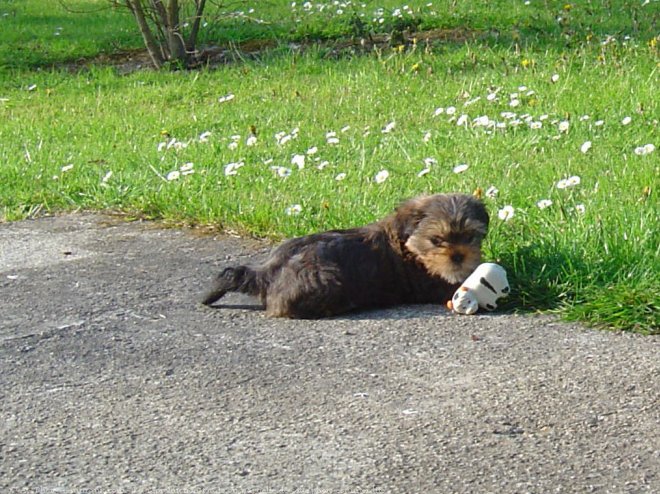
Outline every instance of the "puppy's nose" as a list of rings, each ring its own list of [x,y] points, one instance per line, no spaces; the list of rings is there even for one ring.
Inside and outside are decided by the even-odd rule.
[[[465,255],[459,252],[458,252],[451,254],[451,259],[455,264],[459,264],[464,260],[465,256]]]

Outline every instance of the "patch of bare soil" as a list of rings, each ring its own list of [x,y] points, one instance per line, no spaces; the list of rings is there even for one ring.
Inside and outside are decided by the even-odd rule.
[[[212,45],[202,46],[195,54],[191,68],[214,67],[258,58],[277,48],[286,47],[293,51],[303,52],[312,47],[322,47],[328,50],[326,57],[333,58],[348,54],[362,54],[399,45],[409,46],[416,45],[431,46],[441,43],[460,43],[483,38],[489,34],[484,31],[458,28],[454,29],[437,29],[422,31],[370,35],[365,37],[354,37],[330,40],[305,40],[285,43],[274,39],[256,39],[220,46]],[[101,54],[95,57],[77,60],[66,65],[68,69],[74,72],[86,69],[90,66],[97,65],[114,67],[120,74],[126,74],[141,70],[153,68],[147,49],[134,49],[124,50],[109,54]]]

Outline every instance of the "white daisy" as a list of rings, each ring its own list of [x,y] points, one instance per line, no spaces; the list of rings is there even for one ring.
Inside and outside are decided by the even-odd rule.
[[[381,132],[384,133],[389,133],[393,131],[396,125],[396,123],[397,122],[393,121],[385,125]]]
[[[299,170],[303,169],[305,166],[305,155],[299,154],[297,154],[292,157],[291,162],[293,164],[297,166]]]
[[[490,186],[486,191],[485,193],[486,197],[493,198],[495,198],[499,192],[499,190],[494,186]]]
[[[244,162],[240,161],[241,162],[234,162],[230,163],[225,166],[224,171],[225,176],[230,176],[237,175],[238,171],[238,169],[244,166]]]
[[[459,164],[453,168],[453,173],[458,174],[465,172],[469,167],[469,165],[467,164]]]
[[[220,103],[224,103],[230,101],[234,99],[235,95],[231,93],[228,94],[219,98],[218,101]]]
[[[592,142],[590,141],[586,141],[581,145],[580,150],[583,154],[588,152],[591,148],[592,146]]]
[[[285,178],[292,174],[292,170],[290,169],[285,167],[279,166],[272,166],[271,169],[276,173],[278,177],[283,178]]]
[[[507,205],[498,211],[498,218],[504,221],[508,221],[514,217],[515,213],[514,209],[511,205]]]
[[[299,215],[302,211],[302,206],[299,204],[295,204],[286,208],[285,211],[286,214],[291,216],[294,215]]]
[[[553,204],[552,200],[548,199],[540,199],[536,204],[539,209],[544,209],[549,207]]]
[[[388,179],[390,173],[386,170],[381,170],[375,175],[374,180],[376,183],[380,184],[384,182]]]

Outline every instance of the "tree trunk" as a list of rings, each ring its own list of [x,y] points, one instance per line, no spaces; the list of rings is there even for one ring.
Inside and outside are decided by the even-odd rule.
[[[196,4],[195,15],[189,37],[186,43],[186,48],[189,53],[191,53],[195,51],[197,39],[201,22],[203,11],[205,7],[206,0],[196,0],[195,2]]]
[[[165,61],[158,44],[150,29],[146,19],[145,13],[142,6],[141,0],[126,0],[127,7],[131,10],[135,18],[153,64],[156,68],[160,69],[163,65]]]
[[[181,34],[181,30],[179,18],[179,7],[178,0],[169,0],[167,15],[168,20],[167,27],[167,41],[170,53],[170,56],[173,61],[183,62],[187,66],[188,59],[184,40]]]

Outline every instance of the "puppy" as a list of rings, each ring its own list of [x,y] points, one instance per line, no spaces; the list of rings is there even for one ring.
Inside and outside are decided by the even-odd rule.
[[[382,307],[408,303],[445,303],[459,286],[481,262],[481,242],[487,233],[489,218],[483,203],[472,196],[457,194],[438,194],[410,199],[399,206],[394,213],[379,221],[362,227],[318,233],[284,241],[261,265],[228,267],[217,276],[211,289],[201,301],[208,306],[230,291],[259,295],[268,316],[310,319],[335,315],[360,309]]]

